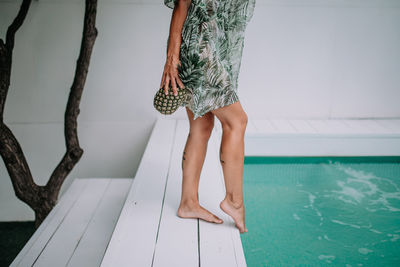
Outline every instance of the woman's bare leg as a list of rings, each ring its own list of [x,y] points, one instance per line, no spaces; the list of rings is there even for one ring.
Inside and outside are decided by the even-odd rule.
[[[239,101],[238,101],[230,105],[211,111],[220,121],[223,129],[220,151],[220,162],[223,169],[226,191],[226,195],[224,199],[220,204],[221,209],[233,218],[237,227],[241,233],[247,232],[247,228],[245,226],[245,214],[243,198],[243,182],[244,148],[244,136],[248,120],[247,114],[243,110]]]
[[[194,116],[192,111],[186,107],[187,112],[190,124],[190,129],[182,157],[182,175],[183,173],[181,202],[177,213],[179,217],[186,218],[199,218],[209,222],[222,223],[223,221],[215,215],[210,212],[199,204],[198,195],[199,180],[207,149],[208,141],[214,126],[214,115],[210,112],[209,112],[193,121]]]

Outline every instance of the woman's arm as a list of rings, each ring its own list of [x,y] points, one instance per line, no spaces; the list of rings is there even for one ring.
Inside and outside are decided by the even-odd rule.
[[[175,96],[177,94],[177,83],[180,88],[184,88],[184,85],[180,79],[178,75],[178,65],[180,65],[179,56],[180,52],[181,40],[182,29],[187,15],[191,0],[175,0],[175,5],[172,14],[169,33],[168,50],[160,87],[160,88],[164,87],[165,94],[168,94],[169,84],[170,83]]]

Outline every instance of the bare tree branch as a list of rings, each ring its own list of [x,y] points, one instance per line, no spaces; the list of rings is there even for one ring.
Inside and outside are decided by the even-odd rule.
[[[34,183],[28,164],[19,143],[9,128],[4,123],[4,107],[10,83],[12,56],[14,45],[15,33],[22,25],[25,19],[30,6],[31,0],[24,0],[21,5],[18,14],[12,23],[8,28],[6,35],[6,44],[0,38],[0,153],[3,158],[6,167],[10,176],[16,196],[23,201],[29,203],[34,202],[33,196],[24,194],[28,189],[36,192],[40,190],[38,185]]]
[[[67,176],[82,156],[83,150],[79,145],[77,130],[77,118],[79,114],[79,107],[88,71],[91,56],[95,40],[97,36],[97,30],[95,26],[97,2],[97,0],[86,0],[84,23],[80,53],[77,62],[74,79],[71,87],[64,118],[64,128],[66,147],[66,152],[45,186],[39,186],[34,181],[27,162],[21,147],[18,141],[9,128],[4,122],[4,109],[10,83],[12,60],[12,55],[14,46],[15,34],[21,26],[25,19],[30,6],[31,0],[23,0],[19,12],[7,31],[6,38],[6,43],[0,38],[0,154],[4,162],[12,182],[15,193],[18,198],[29,205],[35,212],[35,226],[38,227],[48,214],[57,202],[59,192],[61,187]]]
[[[80,148],[77,132],[77,118],[80,111],[79,106],[87,75],[91,56],[95,40],[97,36],[97,30],[95,26],[97,0],[86,0],[85,15],[83,31],[83,37],[81,43],[81,48],[77,63],[74,80],[71,88],[64,118],[65,120],[64,131],[67,151],[61,161],[53,172],[45,188],[51,188],[58,194],[62,184],[68,174],[81,157],[84,151]]]

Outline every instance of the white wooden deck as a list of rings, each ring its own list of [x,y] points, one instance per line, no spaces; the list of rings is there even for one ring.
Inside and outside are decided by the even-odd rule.
[[[347,119],[343,120],[339,119],[323,120],[286,120],[266,119],[264,120],[250,120],[246,129],[245,144],[245,155],[248,156],[400,156],[400,120],[353,120]],[[216,125],[217,136],[221,137],[221,126],[219,122]]]
[[[99,266],[113,232],[114,228],[133,179],[120,178],[89,178],[85,179],[77,178],[71,185],[53,209],[14,260],[10,266],[20,266],[24,267],[29,266],[83,266],[87,267],[94,266]]]
[[[224,198],[225,190],[222,169],[219,163],[218,154],[221,135],[221,126],[218,120],[211,136],[200,180],[199,199],[201,204],[224,220],[224,224],[215,224],[196,219],[181,219],[176,214],[181,194],[181,165],[182,155],[189,128],[188,120],[161,119],[156,122],[147,146],[134,179],[115,178],[111,179],[101,178],[76,179],[49,215],[16,258],[11,266],[164,266],[196,266],[219,267],[246,266],[240,235],[231,218],[219,209],[219,202]],[[349,156],[400,155],[400,120],[306,120],[249,120],[245,138],[245,156],[308,156],[312,155],[323,156],[330,155]]]
[[[224,220],[223,224],[210,223],[197,219],[180,219],[176,214],[181,194],[181,163],[183,151],[189,128],[188,120],[178,120],[160,119],[156,124],[145,152],[118,222],[101,266],[207,266],[211,267],[216,266],[246,266],[240,235],[231,218],[220,210],[219,204],[224,197],[225,191],[222,170],[219,164],[215,131],[211,136],[200,180],[199,191],[199,203]]]

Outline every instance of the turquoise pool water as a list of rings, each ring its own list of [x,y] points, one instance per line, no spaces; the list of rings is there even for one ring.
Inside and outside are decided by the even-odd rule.
[[[400,157],[358,158],[280,158],[246,157],[244,171],[244,198],[246,210],[246,224],[248,232],[240,235],[248,267],[276,266],[400,266]]]

